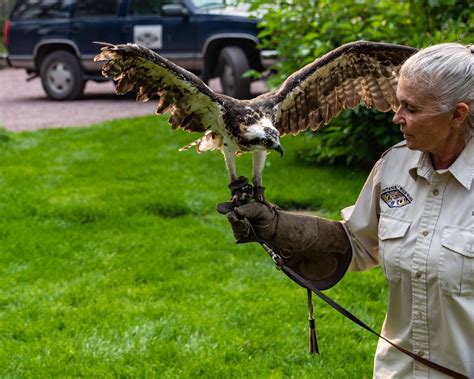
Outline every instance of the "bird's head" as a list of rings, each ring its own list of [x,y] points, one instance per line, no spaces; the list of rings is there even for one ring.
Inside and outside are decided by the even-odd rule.
[[[273,126],[271,120],[267,116],[255,121],[249,125],[245,124],[241,125],[241,138],[238,144],[247,151],[272,150],[278,151],[282,157],[283,155],[283,150],[279,140],[280,134],[278,130]]]

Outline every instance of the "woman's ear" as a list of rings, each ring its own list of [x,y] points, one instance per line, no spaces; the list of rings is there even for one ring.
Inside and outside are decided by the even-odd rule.
[[[465,103],[461,102],[455,105],[454,110],[452,116],[452,122],[454,122],[455,127],[461,127],[464,123],[469,114],[470,110],[469,106]]]

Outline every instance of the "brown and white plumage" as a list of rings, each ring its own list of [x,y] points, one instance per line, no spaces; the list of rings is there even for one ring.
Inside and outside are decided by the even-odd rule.
[[[214,92],[197,77],[150,50],[134,44],[120,45],[105,44],[95,61],[107,61],[103,67],[103,75],[114,78],[116,85],[116,92],[121,95],[131,91],[137,91],[137,100],[146,101],[155,96],[159,98],[156,114],[170,113],[169,122],[172,128],[179,128],[192,132],[205,132],[204,136],[185,148],[195,145],[199,151],[220,149],[224,154],[231,183],[237,180],[235,155],[241,152],[252,151],[254,155],[253,182],[256,187],[262,186],[262,173],[267,151],[273,149],[282,152],[278,137],[289,134],[297,134],[308,129],[317,130],[345,109],[354,108],[362,102],[368,107],[373,107],[384,112],[397,109],[397,100],[395,94],[399,69],[405,60],[417,50],[413,48],[392,44],[358,41],[341,46],[294,73],[276,90],[250,100],[239,100]]]

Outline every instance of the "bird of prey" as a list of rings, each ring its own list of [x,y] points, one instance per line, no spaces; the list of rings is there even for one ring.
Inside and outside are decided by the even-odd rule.
[[[395,110],[397,106],[396,89],[399,70],[404,61],[415,52],[414,48],[399,45],[362,41],[358,41],[343,45],[312,62],[293,74],[277,89],[250,100],[240,100],[215,92],[196,76],[149,49],[135,44],[114,45],[102,43],[101,52],[95,57],[95,61],[105,61],[102,72],[104,76],[113,78],[116,84],[116,92],[121,95],[136,90],[138,101],[147,101],[155,96],[160,99],[155,113],[159,115],[169,111],[170,115],[168,121],[173,129],[180,128],[190,132],[205,133],[202,137],[182,148],[183,151],[194,145],[198,152],[218,149],[223,152],[230,181],[230,189],[235,200],[245,193],[246,178],[237,176],[236,155],[245,152],[253,152],[253,197],[264,202],[262,176],[267,152],[271,149],[283,154],[279,137],[290,134],[295,135],[308,129],[315,130],[328,123],[343,110],[356,107],[362,102],[368,107],[374,107],[380,111]]]

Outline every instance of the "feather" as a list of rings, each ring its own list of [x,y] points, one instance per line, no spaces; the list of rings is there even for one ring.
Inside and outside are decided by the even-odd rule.
[[[327,124],[343,110],[354,108],[362,102],[368,107],[373,107],[383,112],[397,108],[397,102],[395,94],[399,70],[404,61],[417,50],[413,48],[404,46],[381,43],[359,41],[341,46],[291,75],[279,88],[270,94],[265,94],[268,101],[273,102],[274,110],[274,123],[281,135],[290,134],[296,134],[310,128],[314,130],[318,129],[322,123]]]
[[[179,149],[179,151],[185,151],[189,149],[194,146],[196,147],[196,151],[199,153],[216,150],[217,149],[222,150],[223,145],[223,141],[222,136],[208,130],[203,137],[198,139],[187,145]]]
[[[136,91],[138,101],[147,101],[154,96],[159,96],[160,99],[156,111],[158,115],[170,111],[169,121],[172,127],[194,132],[205,132],[210,126],[209,119],[213,119],[216,125],[223,125],[223,111],[219,97],[197,77],[193,74],[183,69],[150,50],[134,44],[118,45],[103,44],[100,53],[95,57],[94,61],[107,61],[103,66],[103,75],[107,77],[113,77],[116,82],[116,93],[121,94]]]

